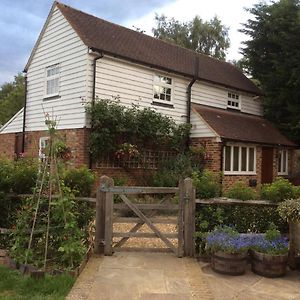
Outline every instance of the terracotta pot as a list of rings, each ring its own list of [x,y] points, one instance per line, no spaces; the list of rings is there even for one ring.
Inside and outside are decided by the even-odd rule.
[[[247,253],[230,254],[218,251],[212,254],[211,262],[211,266],[213,270],[219,273],[224,274],[236,276],[237,275],[241,275],[245,273],[247,262]]]
[[[252,250],[251,253],[251,261],[252,271],[257,274],[266,277],[274,278],[277,277],[281,277],[285,275],[286,273],[288,259],[288,255],[271,255],[262,253]]]

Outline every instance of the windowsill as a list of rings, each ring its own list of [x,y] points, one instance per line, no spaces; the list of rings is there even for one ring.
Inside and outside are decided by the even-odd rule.
[[[286,173],[278,172],[278,176],[288,176],[290,174]]]
[[[233,107],[227,106],[227,108],[228,110],[241,111],[241,108]]]
[[[58,94],[54,95],[48,95],[44,96],[43,100],[46,101],[53,100],[61,98],[62,97]]]
[[[224,175],[233,175],[248,176],[254,176],[258,174],[255,172],[248,172],[232,171],[224,171]]]
[[[169,102],[170,103],[164,102],[153,100],[154,101],[150,104],[157,106],[159,106],[169,108],[174,108],[174,104]]]

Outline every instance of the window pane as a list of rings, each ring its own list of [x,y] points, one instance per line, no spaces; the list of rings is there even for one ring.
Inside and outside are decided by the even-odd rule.
[[[254,157],[254,148],[249,148],[249,160],[248,171],[254,171],[254,162],[255,164]]]
[[[241,155],[241,171],[247,171],[247,148],[245,147],[240,148],[242,149],[241,152],[242,150]]]
[[[167,101],[171,101],[171,99],[170,95],[166,95],[166,99]]]
[[[283,150],[282,153],[282,172],[285,173],[286,171],[286,158],[287,160],[286,154],[286,150]]]
[[[233,147],[233,171],[239,171],[239,147],[235,147],[237,146]]]
[[[165,100],[165,94],[160,94],[160,98],[161,100]]]
[[[282,162],[282,150],[279,150],[278,155],[278,171],[279,173],[282,172],[281,166]]]
[[[231,163],[231,148],[230,146],[226,146],[225,149],[225,171],[230,171]]]

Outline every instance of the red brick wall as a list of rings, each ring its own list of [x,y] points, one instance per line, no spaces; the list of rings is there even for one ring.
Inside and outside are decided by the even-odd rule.
[[[9,133],[5,134],[0,134],[0,157],[5,157],[11,159],[13,159],[15,155],[15,151],[16,135],[15,133]]]
[[[215,173],[219,174],[223,171],[223,166],[221,166],[222,158],[222,143],[217,141],[215,138],[195,138],[191,140],[193,146],[203,146],[206,150],[207,156],[209,157],[205,161],[205,165],[204,167],[214,172]],[[259,188],[261,183],[261,156],[262,151],[260,146],[256,146],[256,175],[223,175],[222,182],[222,186],[223,192],[226,192],[229,188],[233,186],[235,182],[240,181],[244,182],[249,186],[249,179],[257,179],[257,188]]]
[[[70,165],[77,167],[84,165],[88,165],[89,160],[88,149],[88,143],[89,129],[82,129],[58,130],[58,134],[65,140],[67,146],[71,148],[72,157],[70,161]],[[48,135],[47,131],[36,131],[32,132],[26,132],[25,139],[25,150],[24,152],[26,156],[33,157],[38,157],[39,151],[39,139]]]

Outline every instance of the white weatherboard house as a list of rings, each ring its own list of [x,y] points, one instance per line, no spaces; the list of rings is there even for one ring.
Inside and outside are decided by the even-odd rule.
[[[205,146],[207,153],[206,167],[216,172],[224,171],[223,184],[225,188],[237,180],[242,180],[252,185],[270,182],[278,175],[288,176],[291,169],[292,148],[294,144],[278,132],[262,115],[262,109],[259,97],[262,93],[253,83],[231,64],[211,58],[106,21],[72,8],[61,3],[54,2],[48,17],[26,65],[26,99],[24,108],[0,129],[0,154],[11,157],[20,152],[37,157],[45,143],[44,111],[60,119],[58,128],[65,137],[67,145],[71,147],[74,164],[78,166],[88,164],[89,157],[87,149],[90,125],[82,101],[91,101],[96,98],[109,99],[116,97],[125,105],[137,104],[141,107],[150,107],[165,115],[170,116],[178,123],[191,122],[192,126],[191,137],[193,144]],[[102,173],[115,171],[111,169],[102,169]]]

